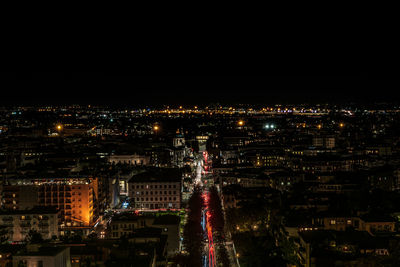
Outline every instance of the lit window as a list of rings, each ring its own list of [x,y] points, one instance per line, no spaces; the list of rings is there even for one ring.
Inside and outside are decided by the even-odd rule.
[[[333,225],[337,224],[336,223],[336,220],[330,220],[330,224]]]

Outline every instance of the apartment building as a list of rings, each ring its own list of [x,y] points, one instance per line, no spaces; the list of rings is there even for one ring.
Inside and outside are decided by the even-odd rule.
[[[182,175],[179,169],[165,168],[155,168],[133,176],[129,181],[129,196],[134,203],[134,207],[138,209],[179,209],[181,206],[181,193]]]
[[[54,236],[59,236],[58,219],[58,215],[59,211],[53,207],[35,207],[28,210],[6,210],[0,211],[0,226],[6,227],[8,241],[12,241],[16,242],[20,241],[24,241],[30,230],[36,231],[42,235],[43,239],[50,239]]]
[[[8,181],[3,186],[3,208],[9,210],[23,210],[32,208],[35,206],[54,207],[59,210],[59,223],[61,229],[74,229],[89,228],[94,225],[97,219],[94,202],[98,197],[98,178],[84,177],[74,177],[72,178],[14,179]]]

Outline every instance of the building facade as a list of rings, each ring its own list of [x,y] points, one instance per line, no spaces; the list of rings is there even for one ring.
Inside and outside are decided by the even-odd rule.
[[[129,180],[129,196],[134,203],[134,207],[138,209],[179,209],[181,206],[181,185],[182,176],[180,172],[173,169],[158,169],[160,170],[142,173],[134,176]]]
[[[98,197],[98,178],[78,177],[73,178],[55,178],[20,180],[11,181],[3,186],[3,208],[10,210],[23,210],[31,208],[35,206],[54,207],[59,210],[59,221],[61,229],[87,228],[93,226],[97,219],[94,202]]]
[[[8,241],[13,241],[15,242],[24,241],[31,230],[35,231],[41,234],[44,239],[50,239],[53,237],[59,237],[58,218],[58,212],[55,208],[45,207],[36,207],[29,210],[18,210],[4,211],[0,212],[0,226],[6,227],[8,235]]]

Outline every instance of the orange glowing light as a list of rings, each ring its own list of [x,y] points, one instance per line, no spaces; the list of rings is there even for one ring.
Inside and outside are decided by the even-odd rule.
[[[241,126],[245,125],[244,124],[244,122],[245,121],[242,120],[238,121],[238,125]]]

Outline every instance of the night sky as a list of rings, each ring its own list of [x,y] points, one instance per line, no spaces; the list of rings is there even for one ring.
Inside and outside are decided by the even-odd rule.
[[[373,75],[366,73],[347,73],[335,75],[285,75],[255,76],[136,76],[134,72],[7,72],[0,72],[2,91],[0,104],[52,104],[75,103],[124,104],[197,104],[222,103],[256,103],[265,104],[282,103],[319,102],[323,103],[332,102],[338,103],[359,102],[400,101],[396,91],[400,91],[400,78],[394,75]]]

